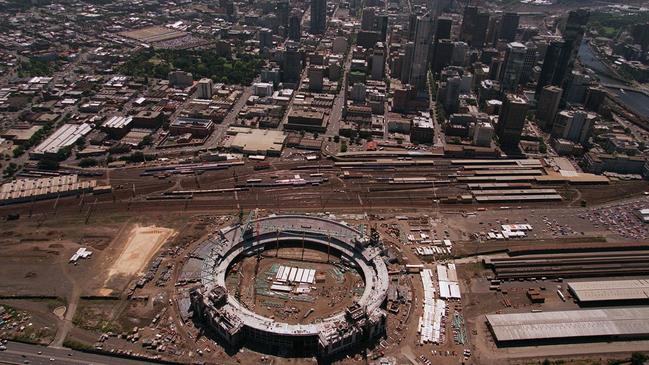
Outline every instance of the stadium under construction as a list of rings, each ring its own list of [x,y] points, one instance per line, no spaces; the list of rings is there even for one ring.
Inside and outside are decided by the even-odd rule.
[[[239,224],[222,229],[211,236],[192,255],[195,260],[202,260],[199,278],[200,285],[190,292],[191,308],[195,320],[215,333],[219,342],[230,348],[248,347],[268,353],[290,356],[294,355],[327,358],[345,352],[361,349],[363,345],[384,335],[386,323],[386,313],[382,308],[388,292],[389,278],[380,243],[369,235],[345,223],[325,218],[302,215],[273,215],[256,220],[252,214]],[[289,323],[260,313],[259,308],[248,308],[226,285],[226,278],[235,265],[248,257],[259,257],[263,252],[275,249],[279,250],[280,246],[316,250],[327,256],[327,262],[332,258],[340,265],[359,272],[364,284],[357,297],[342,309],[310,322],[305,319],[313,309],[295,323]],[[313,277],[323,273],[281,266],[276,276],[265,276],[261,279],[272,281],[271,288],[282,293],[292,290],[317,290],[318,285]],[[186,266],[183,270],[189,271],[197,269]]]

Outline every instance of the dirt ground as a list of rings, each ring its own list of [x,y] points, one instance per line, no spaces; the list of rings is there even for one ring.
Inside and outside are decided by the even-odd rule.
[[[326,317],[343,310],[350,305],[355,298],[359,298],[364,288],[361,276],[354,270],[346,270],[339,278],[333,274],[333,270],[340,270],[333,264],[340,261],[331,255],[331,263],[326,263],[327,257],[326,253],[311,249],[305,249],[305,261],[301,260],[302,255],[301,248],[280,248],[277,258],[275,256],[276,250],[267,251],[267,255],[261,256],[258,265],[256,257],[244,258],[237,267],[237,272],[230,272],[226,281],[230,284],[228,291],[235,293],[240,293],[242,303],[252,310],[262,315],[274,318],[290,324],[303,323],[312,323]],[[316,275],[320,274],[324,275],[324,281],[311,284],[311,292],[300,299],[290,299],[286,298],[278,292],[271,291],[263,294],[255,289],[255,283],[270,285],[275,275],[264,276],[272,268],[281,265],[316,270]],[[256,265],[258,274],[254,274]],[[305,318],[306,313],[310,314]]]
[[[106,285],[110,285],[110,283],[114,278],[123,276],[130,277],[140,272],[165,242],[176,233],[173,229],[153,226],[143,226],[135,225],[130,232],[126,242],[122,251],[108,271]],[[105,289],[110,290],[110,288]]]

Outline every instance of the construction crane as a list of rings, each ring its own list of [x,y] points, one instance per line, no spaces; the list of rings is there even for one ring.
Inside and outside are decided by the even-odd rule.
[[[250,211],[248,216],[240,225],[240,235],[241,239],[245,239],[247,237],[251,235],[253,227],[253,221],[256,220],[258,213],[258,209],[255,209]]]

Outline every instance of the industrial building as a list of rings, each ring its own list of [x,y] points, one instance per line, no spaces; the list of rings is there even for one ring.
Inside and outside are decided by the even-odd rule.
[[[528,313],[490,314],[486,316],[487,323],[498,345],[542,344],[583,342],[589,340],[624,340],[649,338],[649,307],[636,307],[632,308],[620,308],[590,309]]]
[[[78,175],[64,175],[37,179],[19,179],[2,185],[0,189],[0,205],[47,199],[78,194],[93,191],[97,186],[96,180],[79,181]]]
[[[298,215],[274,215],[259,219],[252,219],[252,214],[244,224],[224,228],[205,242],[194,254],[203,262],[198,264],[203,269],[197,270],[197,266],[187,263],[183,269],[182,277],[195,276],[202,286],[190,292],[191,306],[194,315],[214,330],[225,345],[234,348],[247,346],[273,353],[295,353],[305,356],[328,357],[356,347],[380,336],[385,333],[386,313],[381,307],[387,296],[389,282],[388,271],[379,247],[370,244],[370,239],[361,232],[341,222],[317,217]],[[290,245],[297,242],[318,248],[339,258],[361,273],[365,283],[363,292],[359,299],[345,309],[320,320],[303,324],[288,324],[256,313],[246,307],[227,291],[225,281],[228,270],[242,257],[282,245]],[[306,280],[310,280],[310,272]]]
[[[226,140],[224,147],[229,148],[235,151],[247,154],[261,155],[278,156],[281,154],[286,138],[285,134],[281,131],[235,127],[228,130],[229,135],[233,129],[234,135],[231,139]]]
[[[520,255],[509,257],[484,259],[484,263],[493,269],[498,279],[505,280],[515,280],[525,278],[538,278],[542,277],[553,278],[607,277],[616,276],[649,275],[649,252],[639,250],[635,251],[616,248],[607,250],[590,250],[584,249],[579,252],[555,253]]]
[[[106,120],[102,125],[102,129],[112,137],[115,138],[121,138],[127,134],[131,130],[132,126],[133,117],[129,116],[114,116]]]
[[[42,142],[33,149],[30,153],[30,158],[41,158],[48,155],[56,155],[61,149],[72,146],[81,138],[85,137],[93,128],[88,124],[84,123],[82,124],[65,124],[58,129]]]
[[[567,282],[568,289],[579,302],[582,305],[611,304],[624,304],[645,302],[649,302],[649,280],[643,279],[634,279],[632,280],[607,280],[589,281]]]

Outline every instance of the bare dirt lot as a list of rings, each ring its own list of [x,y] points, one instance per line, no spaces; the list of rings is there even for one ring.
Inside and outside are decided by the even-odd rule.
[[[103,293],[111,290],[114,285],[115,281],[120,281],[126,278],[130,278],[141,271],[165,242],[177,232],[172,229],[154,226],[141,226],[136,224],[130,231],[120,254],[108,270],[104,288],[101,289]]]

